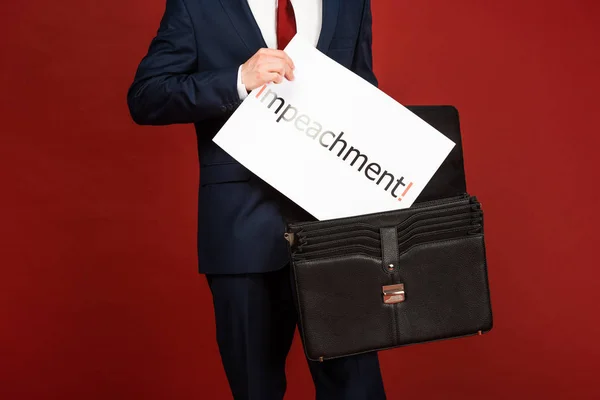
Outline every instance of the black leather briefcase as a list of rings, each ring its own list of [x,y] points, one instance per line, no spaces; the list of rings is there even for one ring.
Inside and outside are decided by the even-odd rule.
[[[321,361],[329,359],[412,344],[483,333],[492,329],[492,317],[488,285],[483,228],[483,210],[475,197],[465,194],[460,196],[420,203],[406,209],[339,219],[288,224],[287,239],[289,243],[295,294],[299,316],[299,326],[308,359]]]

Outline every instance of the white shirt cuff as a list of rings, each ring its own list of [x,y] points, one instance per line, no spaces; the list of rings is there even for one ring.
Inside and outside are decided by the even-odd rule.
[[[242,79],[242,67],[241,64],[238,70],[237,83],[237,89],[240,100],[244,100],[248,95],[248,93],[245,85],[243,84]]]

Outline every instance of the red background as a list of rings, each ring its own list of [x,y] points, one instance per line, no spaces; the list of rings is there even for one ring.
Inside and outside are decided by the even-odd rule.
[[[226,399],[230,397],[215,342],[211,299],[204,279],[196,273],[196,204],[198,172],[194,132],[191,126],[138,127],[129,120],[125,97],[135,69],[158,26],[165,1],[4,1],[1,32],[0,207],[0,399]],[[389,399],[585,399],[600,398],[600,387],[597,381],[600,327],[598,320],[597,202],[598,138],[599,2],[592,0],[535,1],[425,0],[416,1],[374,0],[374,60],[382,89],[404,104],[454,104],[461,112],[469,190],[484,203],[495,328],[488,335],[393,350],[380,354]],[[297,339],[289,359],[289,399],[310,399],[314,389]]]

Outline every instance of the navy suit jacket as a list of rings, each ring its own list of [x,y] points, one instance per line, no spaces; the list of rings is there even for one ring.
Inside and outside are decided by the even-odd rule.
[[[166,9],[157,33],[139,67],[128,93],[128,104],[133,121],[143,125],[163,125],[181,123],[195,123],[200,166],[200,180],[198,214],[198,251],[200,272],[218,274],[254,273],[278,270],[288,263],[287,243],[283,237],[286,221],[314,219],[253,174],[213,143],[212,139],[241,101],[237,91],[237,69],[261,48],[267,47],[246,0],[167,0]],[[323,0],[322,28],[317,47],[320,51],[373,84],[378,85],[372,69],[372,24],[370,0]],[[277,165],[272,168],[289,168],[294,167]]]

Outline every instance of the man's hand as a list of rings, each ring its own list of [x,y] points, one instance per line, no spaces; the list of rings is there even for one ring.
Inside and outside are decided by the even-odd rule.
[[[262,48],[245,63],[242,66],[242,82],[248,91],[250,91],[267,83],[275,82],[276,83],[281,83],[284,77],[289,80],[294,80],[293,71],[295,67],[292,61],[284,51],[274,49]]]

